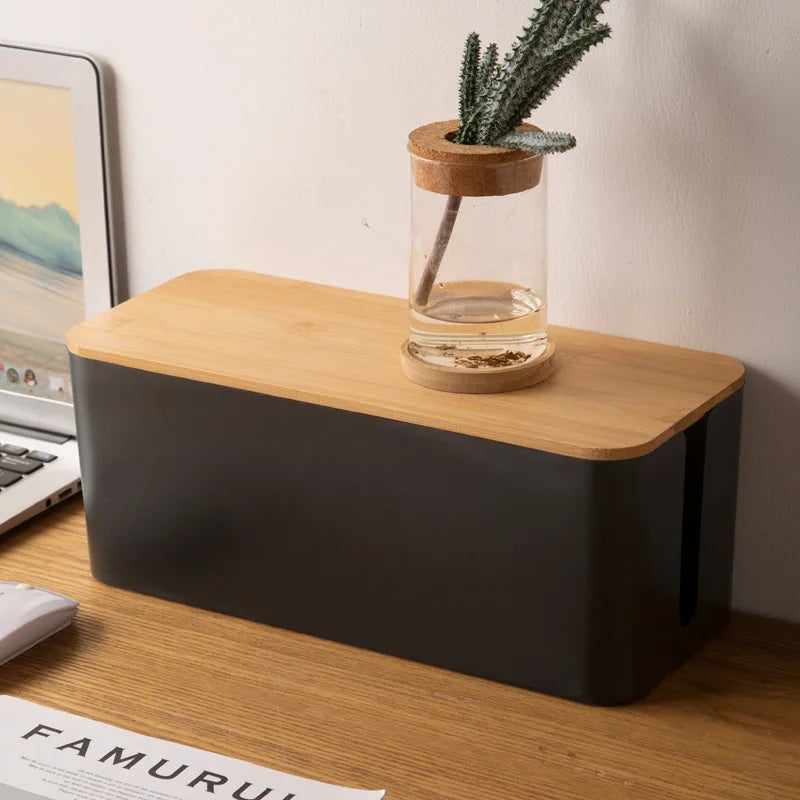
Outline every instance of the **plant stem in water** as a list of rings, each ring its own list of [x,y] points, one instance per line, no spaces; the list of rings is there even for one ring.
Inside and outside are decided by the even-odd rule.
[[[431,253],[427,261],[421,278],[416,290],[414,300],[414,307],[421,310],[427,305],[435,282],[457,218],[462,199],[460,196],[448,196],[446,207],[438,229]]]

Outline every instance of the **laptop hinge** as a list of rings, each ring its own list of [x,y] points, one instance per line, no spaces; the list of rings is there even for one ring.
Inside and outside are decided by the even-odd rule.
[[[63,444],[70,440],[72,437],[64,435],[16,425],[0,422],[0,430],[5,432],[36,439],[57,444]]]
[[[71,403],[63,402],[25,394],[0,390],[0,419],[3,423],[45,432],[59,434],[70,437],[74,437],[76,432],[74,408]]]

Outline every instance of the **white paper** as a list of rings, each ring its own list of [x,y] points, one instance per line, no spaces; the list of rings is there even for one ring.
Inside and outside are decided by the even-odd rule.
[[[356,790],[297,777],[223,756],[149,737],[7,696],[0,696],[0,800],[189,800],[213,797],[228,800],[380,800],[385,792]]]

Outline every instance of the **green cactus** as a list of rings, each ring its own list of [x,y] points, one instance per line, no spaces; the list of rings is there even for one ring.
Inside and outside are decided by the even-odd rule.
[[[575,11],[567,29],[568,32],[574,32],[582,27],[586,27],[596,22],[596,18],[602,11],[602,7],[608,0],[592,0],[579,6]]]
[[[547,154],[564,152],[574,147],[576,143],[575,139],[571,134],[539,131],[512,131],[497,139],[497,145],[507,148]]]
[[[488,87],[494,79],[498,64],[498,48],[496,43],[492,43],[488,45],[480,64],[478,75],[478,87]]]
[[[533,109],[537,108],[561,81],[575,66],[585,52],[608,36],[608,27],[604,25],[593,25],[573,33],[568,33],[556,45],[545,50],[540,57],[523,71],[523,76],[530,75],[530,80],[523,81],[519,91],[501,108],[499,104],[492,120],[492,137],[494,142],[504,134],[497,131],[512,131],[523,122]]]
[[[462,69],[461,98],[467,96],[470,102],[460,104],[460,126],[455,141],[464,144],[498,145],[501,138],[515,130],[543,101],[582,58],[587,51],[610,35],[610,27],[596,21],[606,0],[544,0],[532,16],[500,66],[496,67],[496,48],[490,44],[476,72],[480,43],[475,32],[468,37],[464,55],[464,64],[470,63],[471,72],[467,73]],[[530,140],[531,152],[539,154],[550,152],[538,149],[545,141],[535,138]],[[493,66],[484,71],[484,62]]]
[[[571,134],[516,130],[577,64],[590,48],[606,39],[612,33],[608,25],[596,22],[606,0],[542,0],[502,63],[498,64],[497,44],[491,43],[481,57],[479,35],[473,32],[467,37],[462,62],[459,95],[459,128],[454,141],[468,145],[490,145],[526,151],[540,155],[563,152],[574,147],[577,141]],[[426,306],[454,227],[461,201],[459,197],[449,197],[442,222],[414,298],[414,305],[422,309]]]
[[[465,45],[460,76],[459,97],[459,116],[464,119],[474,106],[477,92],[480,51],[480,40],[477,33],[471,33],[467,38]]]

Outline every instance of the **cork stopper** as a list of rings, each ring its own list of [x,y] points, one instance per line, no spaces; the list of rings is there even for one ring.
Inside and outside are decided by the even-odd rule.
[[[459,126],[458,119],[432,123],[414,130],[409,134],[408,147],[411,154],[412,170],[415,184],[422,189],[442,194],[458,196],[492,196],[516,193],[535,187],[541,179],[543,157],[528,152],[492,146],[458,144],[452,141]],[[516,130],[539,131],[536,126],[524,124]]]

